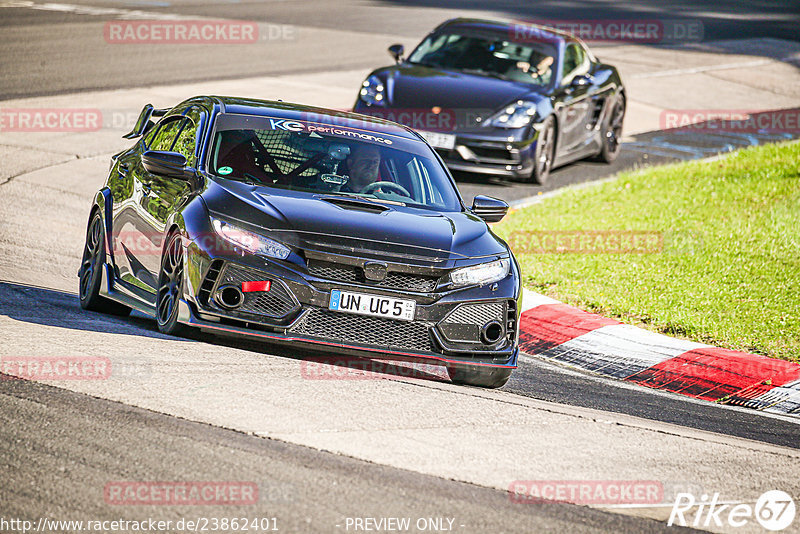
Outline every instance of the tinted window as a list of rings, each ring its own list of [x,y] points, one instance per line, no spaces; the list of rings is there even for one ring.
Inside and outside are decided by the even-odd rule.
[[[556,54],[554,47],[546,43],[539,42],[521,43],[497,37],[449,33],[428,36],[409,57],[409,62],[435,68],[460,70],[465,72],[497,77],[545,86],[550,83],[552,76],[552,68]]]
[[[172,146],[171,150],[183,154],[186,158],[190,165],[193,164],[195,152],[197,144],[198,128],[201,123],[200,116],[201,110],[193,107],[182,122],[179,133]]]
[[[167,117],[158,125],[148,143],[149,150],[166,151],[170,150],[183,122],[182,118],[178,117]]]
[[[411,206],[446,211],[460,211],[462,207],[448,175],[427,145],[420,141],[367,130],[313,122],[294,121],[272,118],[230,114],[221,114],[215,119],[214,138],[208,167],[212,174],[274,188],[337,194],[398,203]]]
[[[585,73],[587,65],[587,57],[583,48],[579,45],[575,43],[570,43],[566,49],[564,59],[564,75],[562,80],[564,84],[569,83],[576,75]]]

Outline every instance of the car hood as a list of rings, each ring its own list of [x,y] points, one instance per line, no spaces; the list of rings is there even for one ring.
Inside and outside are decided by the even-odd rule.
[[[215,178],[203,196],[209,210],[213,216],[249,228],[283,243],[301,249],[441,267],[452,266],[463,261],[474,264],[477,259],[494,257],[509,253],[505,243],[491,232],[484,221],[469,212],[438,212],[416,208],[375,203],[376,209],[366,209],[335,196],[255,186],[229,180]]]
[[[513,100],[539,94],[541,90],[540,86],[462,72],[432,68],[418,65],[404,64],[382,70],[377,75],[384,80],[387,92],[387,101],[392,108],[429,109],[434,106],[456,110],[470,109],[491,112]]]

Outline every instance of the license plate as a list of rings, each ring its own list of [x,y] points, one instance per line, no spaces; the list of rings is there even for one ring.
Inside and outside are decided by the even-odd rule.
[[[365,315],[409,321],[413,320],[416,304],[414,300],[399,299],[377,295],[348,292],[349,291],[332,290],[329,305],[329,310]]]
[[[451,134],[447,134],[436,132],[431,132],[418,130],[418,132],[432,147],[437,148],[450,150],[454,148],[455,144],[456,136]]]

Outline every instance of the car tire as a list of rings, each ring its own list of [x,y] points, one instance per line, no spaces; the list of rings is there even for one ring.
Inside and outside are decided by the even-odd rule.
[[[513,370],[508,368],[494,367],[464,366],[451,366],[447,368],[450,379],[454,384],[468,385],[486,388],[499,388],[506,384]]]
[[[126,316],[130,314],[131,308],[102,296],[99,293],[102,281],[102,270],[105,266],[106,253],[104,224],[101,215],[99,211],[93,214],[88,225],[81,265],[78,272],[79,280],[79,299],[81,308],[92,311],[121,316]]]
[[[159,330],[163,333],[178,336],[187,336],[191,332],[190,328],[178,321],[179,302],[183,294],[184,274],[183,248],[181,234],[172,232],[167,239],[167,244],[162,254],[157,285],[156,302],[156,318]]]
[[[625,97],[621,93],[613,102],[607,119],[604,122],[601,132],[601,149],[597,157],[600,162],[611,163],[616,160],[621,148],[622,125],[625,113]]]
[[[534,153],[534,168],[531,175],[531,181],[540,185],[544,185],[549,177],[555,155],[556,137],[556,133],[555,120],[551,117],[547,117],[544,121],[538,136]]]

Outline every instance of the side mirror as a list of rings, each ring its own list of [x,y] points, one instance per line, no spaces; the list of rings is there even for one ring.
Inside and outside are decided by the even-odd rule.
[[[391,56],[395,59],[396,63],[401,63],[404,52],[404,46],[401,44],[392,44],[388,49]]]
[[[187,162],[185,156],[176,152],[147,150],[141,156],[142,163],[146,171],[152,174],[174,178],[182,179],[188,181],[190,173],[186,167]]]
[[[487,222],[499,222],[504,218],[509,208],[508,204],[502,200],[482,195],[476,195],[473,200],[473,204],[471,210],[473,213]]]

